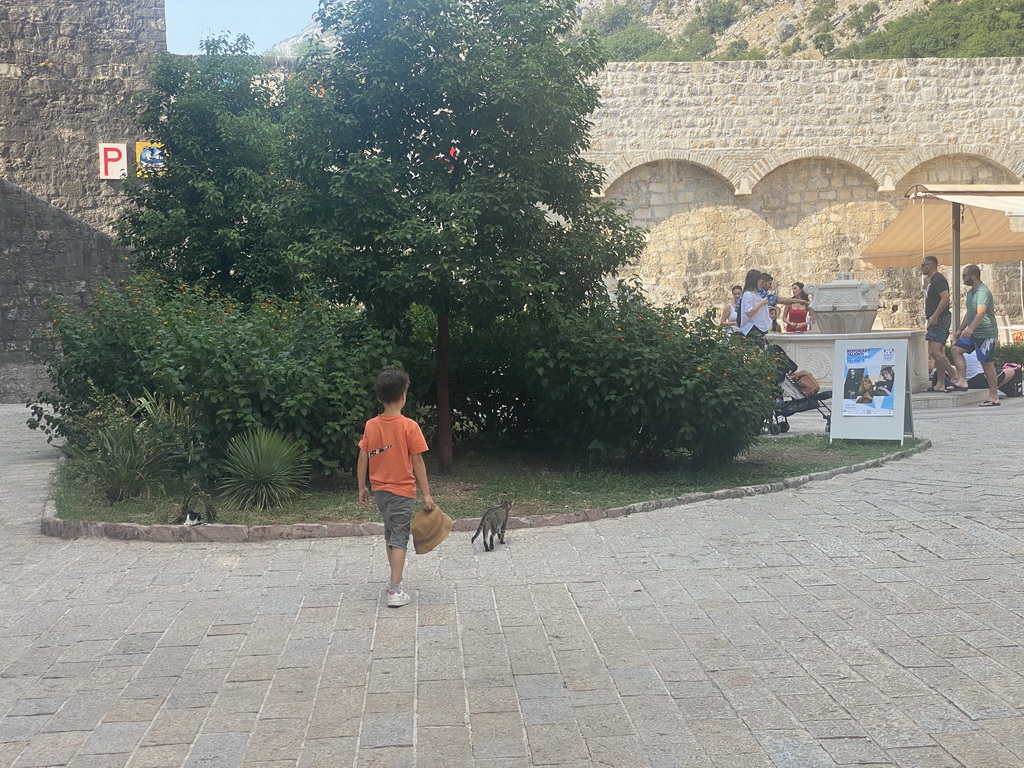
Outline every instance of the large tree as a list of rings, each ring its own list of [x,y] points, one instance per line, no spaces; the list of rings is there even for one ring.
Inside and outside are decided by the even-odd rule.
[[[129,177],[127,188],[130,203],[116,223],[121,241],[133,248],[133,261],[138,268],[155,270],[175,281],[205,282],[223,294],[246,298],[260,291],[287,293],[297,288],[303,271],[287,260],[287,249],[292,237],[282,225],[280,199],[289,191],[282,172],[286,135],[280,93],[260,57],[250,54],[251,42],[243,36],[233,41],[222,35],[203,42],[204,55],[189,57],[166,54],[159,56],[151,72],[151,88],[133,97],[136,121],[147,137],[163,145],[167,167],[142,178]]]
[[[440,466],[446,469],[452,462],[451,416],[448,396],[450,328],[484,329],[500,318],[557,304],[575,307],[606,291],[604,279],[641,250],[643,238],[611,204],[598,201],[602,169],[582,157],[600,93],[593,79],[604,63],[594,38],[573,34],[577,18],[574,0],[355,0],[322,6],[322,22],[338,40],[335,48],[316,47],[295,73],[280,81],[269,79],[259,58],[248,54],[248,41],[208,40],[205,57],[163,57],[154,71],[153,88],[138,98],[140,124],[167,149],[168,169],[131,187],[133,203],[119,222],[123,241],[134,247],[136,264],[157,269],[173,280],[211,282],[222,292],[245,298],[258,292],[316,291],[332,298],[362,302],[375,324],[401,325],[414,305],[430,308],[437,325],[435,373]]]
[[[476,325],[552,302],[576,305],[606,290],[603,278],[639,252],[643,238],[612,205],[594,200],[601,183],[601,168],[580,156],[589,144],[590,115],[600,103],[594,77],[604,63],[595,40],[572,32],[577,21],[575,0],[358,0],[324,4],[320,18],[339,40],[335,49],[310,59],[305,66],[305,115],[310,134],[292,133],[325,154],[304,180],[321,201],[335,199],[336,228],[321,228],[312,239],[335,256],[323,264],[332,284],[345,285],[378,316],[399,320],[414,303],[429,307],[437,317],[437,388],[439,453],[442,470],[451,464],[452,451],[448,397],[448,344],[451,319],[461,317]]]

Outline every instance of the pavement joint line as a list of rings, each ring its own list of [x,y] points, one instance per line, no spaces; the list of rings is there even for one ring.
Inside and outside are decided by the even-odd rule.
[[[65,539],[74,539],[91,537],[154,543],[241,543],[309,539],[323,539],[380,535],[382,526],[378,522],[321,524],[304,523],[255,526],[216,523],[189,527],[178,525],[149,525],[83,520],[65,520],[57,517],[54,502],[51,495],[45,502],[40,527],[42,535]],[[596,509],[525,517],[513,516],[509,518],[509,529],[550,527],[622,517],[644,512],[713,500],[730,499],[781,492],[841,475],[879,467],[891,462],[909,458],[932,447],[931,440],[922,439],[918,444],[878,458],[809,474],[790,477],[771,483],[720,489],[715,491],[690,493],[677,497],[644,501],[605,510]],[[472,531],[478,526],[480,518],[461,518],[452,526],[455,531]]]

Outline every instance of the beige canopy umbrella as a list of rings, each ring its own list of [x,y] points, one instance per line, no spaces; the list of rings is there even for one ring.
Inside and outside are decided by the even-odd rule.
[[[959,272],[962,256],[979,263],[1024,261],[1024,230],[1024,209],[1024,185],[956,185],[931,184],[914,186],[904,195],[912,201],[860,255],[863,265],[876,268],[918,267],[923,256],[935,256],[941,264],[953,266],[951,279],[952,303],[956,324],[959,324],[960,290]]]

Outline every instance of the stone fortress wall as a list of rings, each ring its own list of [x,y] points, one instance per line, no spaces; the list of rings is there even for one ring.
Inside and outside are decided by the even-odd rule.
[[[144,86],[155,54],[166,49],[163,0],[21,0],[0,4],[0,402],[24,401],[42,385],[41,368],[32,351],[32,332],[44,324],[43,303],[55,294],[83,301],[99,280],[116,275],[124,255],[111,241],[109,223],[122,204],[118,181],[98,178],[97,143],[133,143],[137,140],[126,106],[130,94]]]
[[[727,289],[752,266],[772,270],[783,289],[792,279],[823,283],[841,270],[888,283],[881,320],[889,326],[918,324],[921,285],[916,270],[865,270],[856,255],[906,204],[902,194],[914,182],[1019,183],[1024,176],[1024,95],[1018,91],[1024,59],[973,60],[734,62],[612,64],[598,76],[605,104],[596,115],[590,157],[608,168],[607,196],[621,200],[638,223],[650,229],[648,248],[633,269],[658,303],[688,297],[698,309],[722,306]],[[165,48],[163,0],[31,0],[0,6],[0,401],[22,400],[34,391],[30,333],[43,324],[42,303],[55,293],[84,301],[100,279],[116,275],[124,255],[109,238],[109,223],[122,203],[118,182],[98,179],[97,143],[138,141],[125,107],[129,94],[145,86],[152,59]],[[1021,265],[982,266],[1006,322],[1020,323]]]
[[[916,182],[1019,184],[1024,177],[1024,94],[1017,88],[1024,74],[1024,59],[943,60],[642,63],[611,64],[600,76],[604,105],[596,116],[590,158],[608,168],[606,196],[622,201],[639,225],[650,229],[646,252],[632,268],[657,303],[688,298],[697,309],[723,306],[729,286],[740,282],[749,267],[768,269],[788,296],[789,282],[822,283],[844,270],[871,281],[886,280],[879,320],[887,327],[920,326],[922,283],[917,269],[870,270],[859,265],[859,253],[907,204],[903,194]],[[1003,323],[1021,324],[1022,268],[1020,262],[982,267],[984,280],[993,288]]]

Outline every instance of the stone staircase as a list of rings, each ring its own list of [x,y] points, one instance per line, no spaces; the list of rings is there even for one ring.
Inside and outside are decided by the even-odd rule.
[[[987,390],[971,390],[967,392],[934,393],[924,392],[912,394],[912,403],[914,411],[960,407],[965,406],[977,406],[987,398]]]

